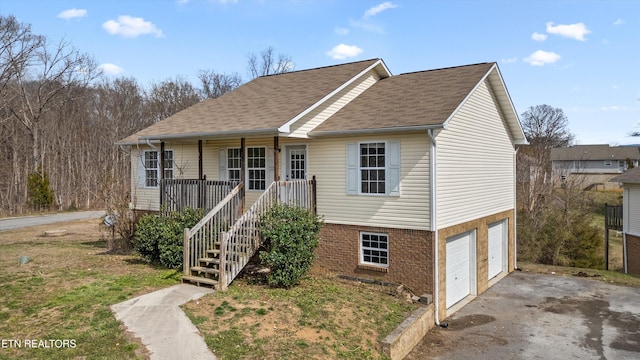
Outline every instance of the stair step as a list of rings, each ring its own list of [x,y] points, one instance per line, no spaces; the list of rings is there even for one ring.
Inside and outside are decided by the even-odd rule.
[[[217,249],[206,250],[206,254],[211,257],[215,257],[219,256],[221,250]]]
[[[182,281],[185,282],[194,283],[199,286],[203,284],[209,285],[214,287],[218,287],[219,282],[216,280],[211,279],[197,276],[188,276],[184,275],[186,276],[182,276]]]
[[[195,272],[204,273],[217,275],[219,274],[219,270],[217,269],[205,267],[198,266],[194,266],[189,269],[193,272]]]
[[[218,264],[220,263],[220,259],[218,258],[199,258],[198,261],[199,263],[212,264]]]

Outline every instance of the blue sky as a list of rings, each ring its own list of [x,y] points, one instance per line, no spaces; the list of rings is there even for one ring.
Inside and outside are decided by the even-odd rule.
[[[195,83],[198,70],[211,69],[221,73],[239,73],[245,80],[249,78],[247,70],[247,53],[259,53],[269,46],[293,59],[293,67],[297,70],[381,57],[393,74],[483,62],[498,62],[517,112],[521,114],[530,106],[546,104],[563,109],[569,120],[569,127],[580,144],[603,143],[619,145],[640,143],[640,138],[628,137],[628,132],[640,130],[640,1],[491,0],[395,0],[391,1],[379,0],[167,0],[125,1],[1,0],[0,15],[15,15],[21,22],[31,24],[33,32],[45,35],[54,42],[64,39],[80,50],[93,56],[108,76],[134,77],[143,85],[182,75]]]

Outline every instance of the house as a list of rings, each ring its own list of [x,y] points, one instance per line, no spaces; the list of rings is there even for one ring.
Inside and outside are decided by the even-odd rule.
[[[626,172],[611,179],[610,181],[615,182],[622,183],[623,187],[623,228],[623,263],[625,273],[640,274],[640,168],[636,167]]]
[[[417,294],[433,294],[436,321],[442,319],[515,268],[515,146],[527,142],[496,62],[392,75],[381,58],[356,62],[260,77],[216,99],[201,102],[118,142],[131,148],[132,207],[141,210],[159,211],[161,199],[189,198],[193,191],[184,189],[228,186],[213,202],[198,195],[200,203],[215,203],[234,186],[229,181],[242,183],[224,198],[231,202],[243,194],[244,212],[219,205],[184,236],[210,243],[204,246],[189,239],[184,255],[200,265],[189,269],[185,260],[185,279],[193,280],[193,272],[211,273],[228,283],[242,265],[221,265],[214,270],[204,266],[227,260],[241,249],[255,250],[254,227],[259,210],[285,196],[315,208],[324,219],[314,270],[403,284]],[[214,210],[227,214],[218,221],[210,221]],[[216,248],[203,255],[192,255],[193,249]],[[238,245],[225,245],[234,238]],[[234,225],[220,228],[220,223]]]
[[[583,189],[601,188],[606,189],[618,189],[620,184],[609,182],[611,178],[624,172],[630,167],[637,167],[640,159],[640,149],[636,146],[611,146],[604,144],[597,145],[576,145],[565,148],[551,148],[551,155],[553,178],[554,183],[560,186],[570,181],[576,183]]]

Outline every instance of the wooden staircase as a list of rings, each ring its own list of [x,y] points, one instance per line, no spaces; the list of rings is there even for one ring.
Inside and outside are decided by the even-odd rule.
[[[260,218],[276,203],[289,203],[315,210],[315,179],[311,180],[301,180],[273,182],[248,210],[240,216],[244,195],[242,182],[235,188],[198,223],[192,229],[185,229],[184,240],[184,264],[182,280],[200,286],[211,286],[220,290],[225,290],[249,261],[261,245]]]

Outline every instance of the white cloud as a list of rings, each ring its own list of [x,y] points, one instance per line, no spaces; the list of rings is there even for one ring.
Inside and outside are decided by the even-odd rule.
[[[389,1],[385,2],[373,7],[366,10],[364,14],[364,18],[372,17],[385,10],[395,8],[399,6]]]
[[[326,53],[326,55],[334,59],[338,60],[342,60],[356,56],[363,52],[364,50],[354,45],[339,44]]]
[[[502,59],[501,61],[504,63],[513,63],[517,62],[518,58],[517,57],[513,57],[513,58]]]
[[[618,20],[614,21],[613,25],[621,25],[626,23],[626,21],[622,19],[616,19]]]
[[[336,27],[334,30],[336,34],[341,35],[346,35],[348,34],[350,30],[348,28],[340,27]]]
[[[67,20],[75,18],[79,18],[83,17],[87,15],[87,10],[85,9],[79,9],[71,8],[73,9],[68,9],[61,12],[56,16],[59,18],[65,19]]]
[[[103,28],[109,33],[115,35],[120,35],[124,37],[137,37],[141,35],[153,34],[157,37],[164,37],[164,33],[152,23],[141,18],[137,18],[126,15],[122,15],[116,20],[109,20],[103,23]]]
[[[553,52],[549,52],[541,50],[537,50],[526,58],[523,60],[527,63],[534,66],[543,66],[547,64],[553,63],[559,60],[561,56]]]
[[[121,74],[124,70],[123,68],[114,64],[109,63],[105,63],[98,66],[98,69],[102,71],[107,74],[113,75],[117,75]]]
[[[547,39],[547,35],[546,34],[542,34],[537,32],[534,32],[531,37],[534,41],[539,41],[541,42],[546,40]]]
[[[573,24],[565,25],[560,24],[555,26],[554,27],[553,22],[547,22],[546,25],[546,31],[551,34],[559,35],[563,37],[575,39],[581,41],[586,41],[585,35],[586,35],[592,32],[588,29],[585,24],[581,22]]]

